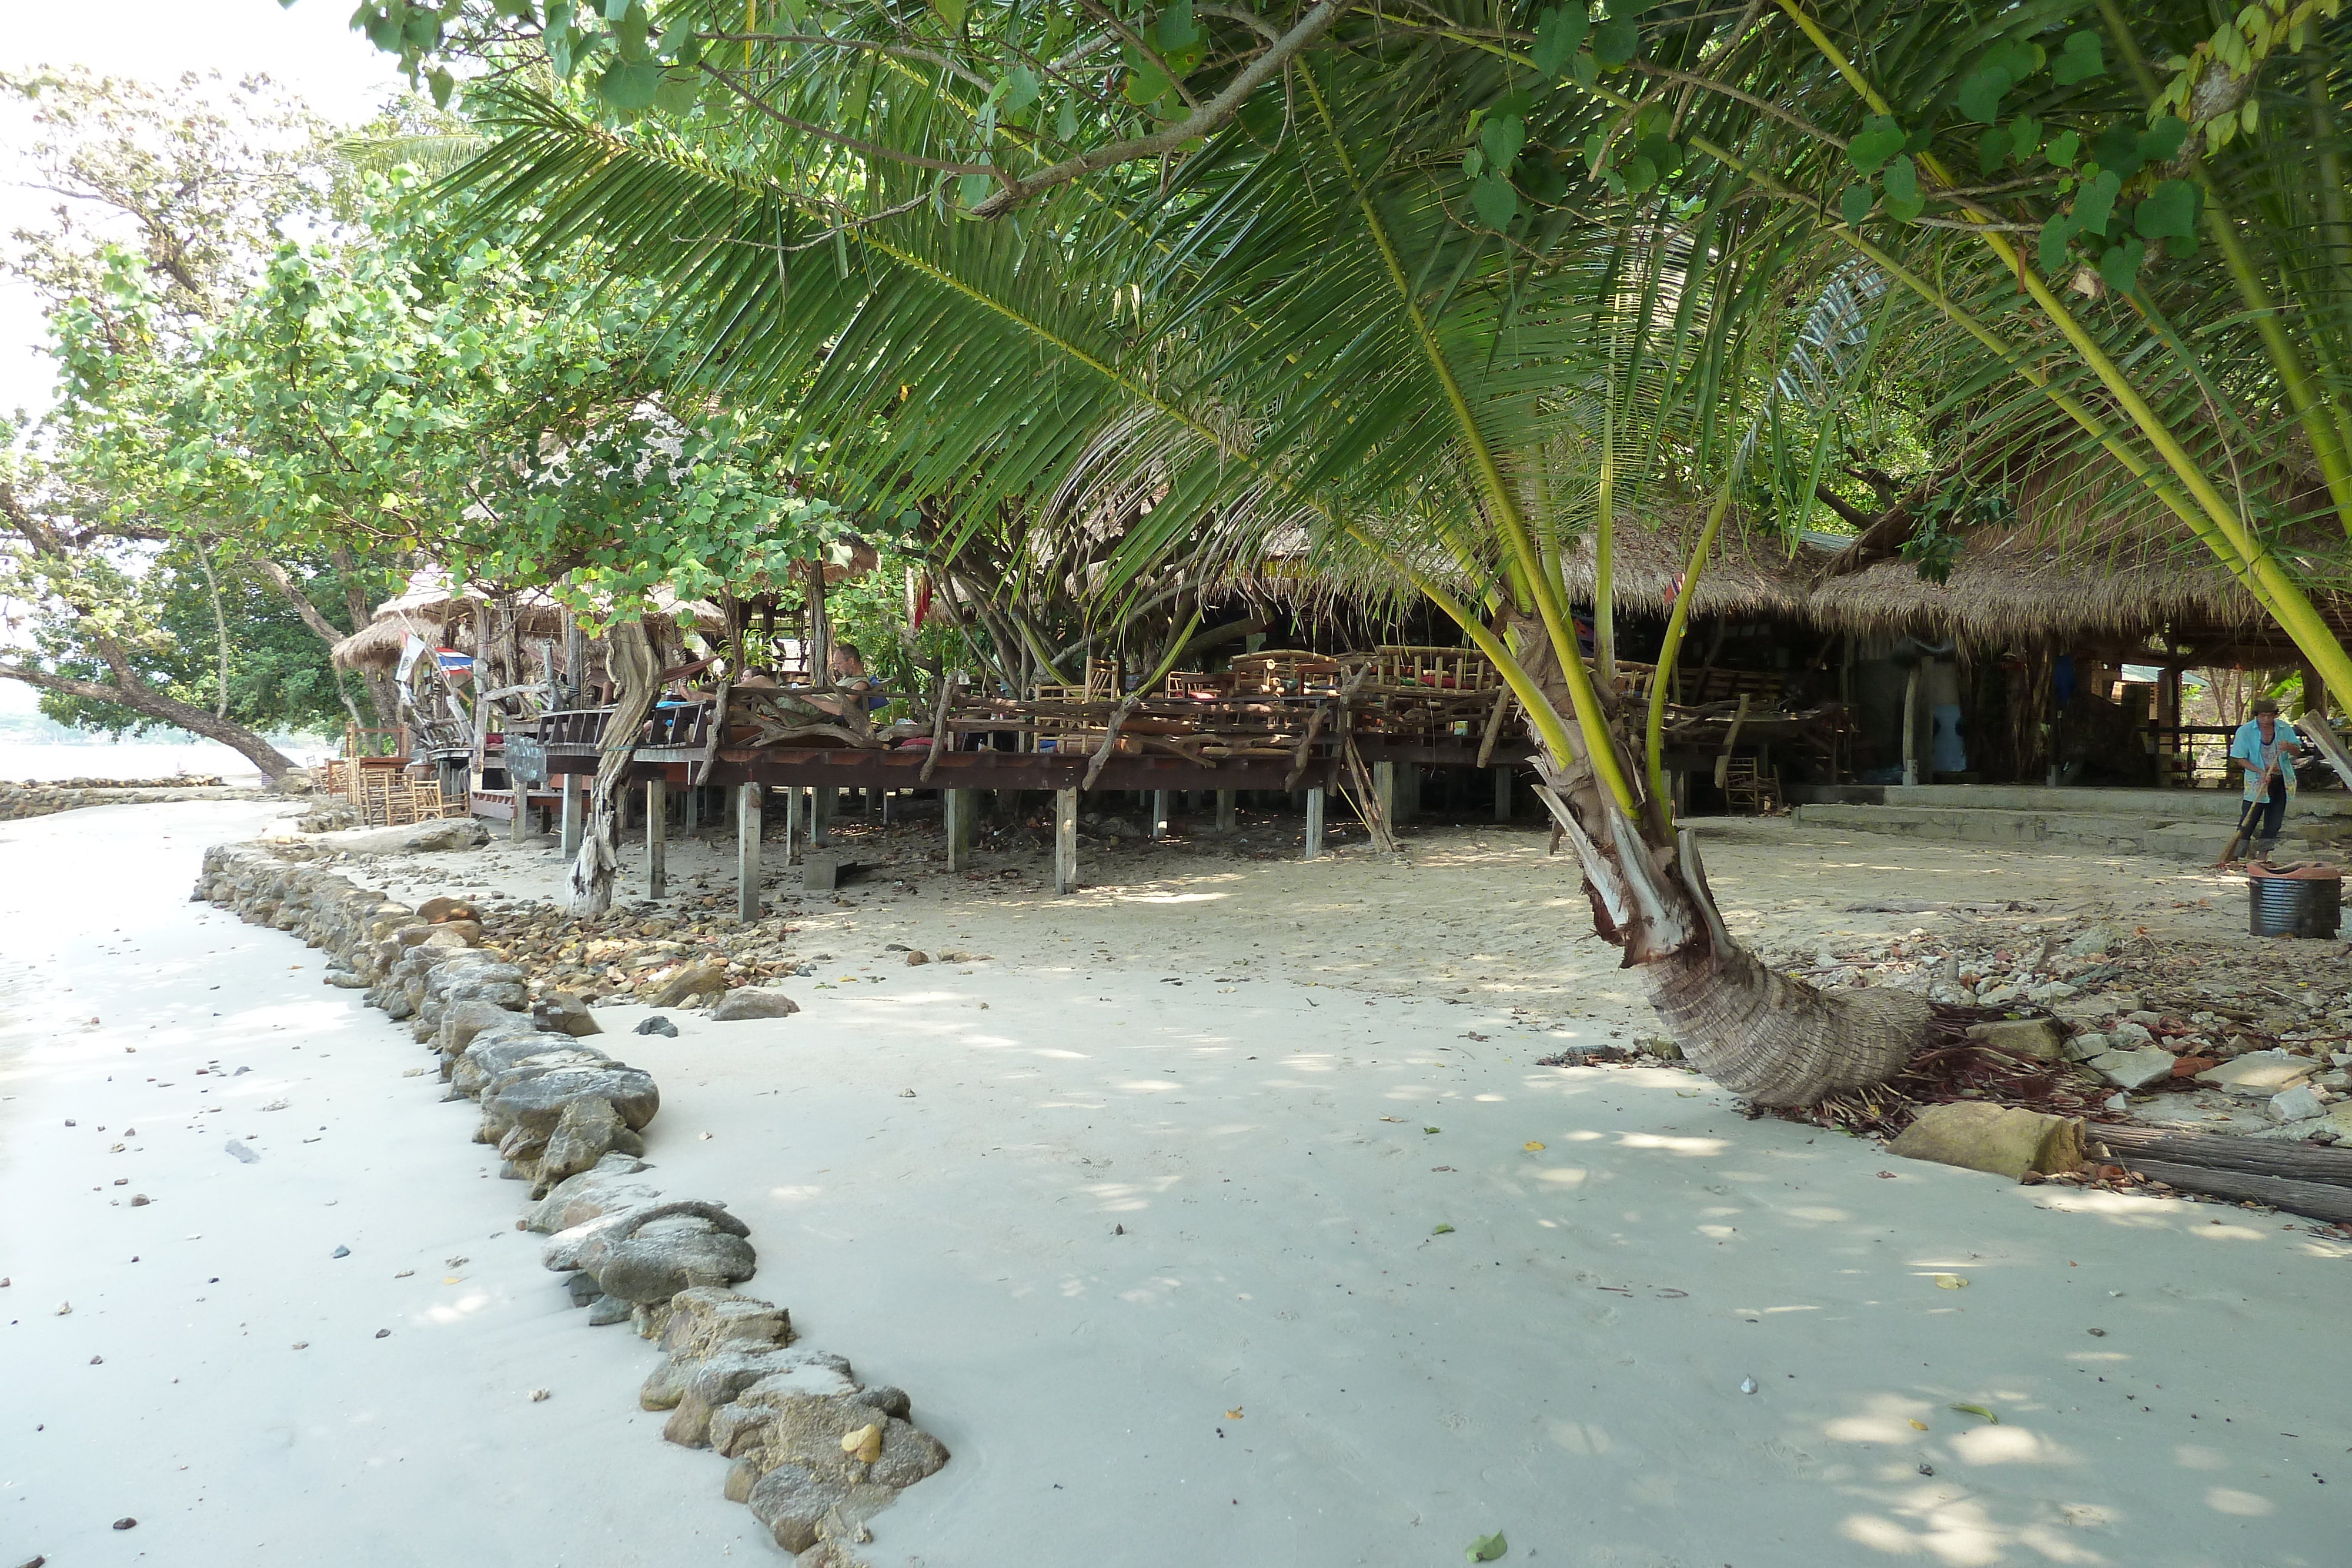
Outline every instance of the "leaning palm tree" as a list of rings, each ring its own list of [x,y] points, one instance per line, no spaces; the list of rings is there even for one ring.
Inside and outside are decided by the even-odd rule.
[[[1124,548],[1132,570],[1223,530],[1295,528],[1409,581],[1492,658],[1524,706],[1556,812],[1583,866],[1596,925],[1644,975],[1677,1040],[1726,1085],[1765,1103],[1797,1103],[1890,1073],[1921,1036],[1927,1006],[1905,992],[1819,992],[1769,971],[1727,935],[1654,767],[1663,704],[1627,715],[1579,644],[1562,562],[1571,528],[1593,533],[1602,601],[1620,506],[1703,508],[1695,580],[1757,455],[1756,418],[1820,350],[1822,300],[1872,299],[1869,341],[1901,341],[1951,390],[1944,410],[2025,453],[2085,452],[2220,552],[2341,694],[2352,695],[2352,666],[2269,539],[2294,518],[2258,514],[2221,475],[2311,455],[2332,502],[2340,412],[2335,268],[2277,256],[2339,219],[2318,189],[2233,213],[2162,160],[2221,154],[2221,100],[2200,84],[2252,76],[2243,48],[2196,56],[2185,96],[2148,77],[2159,125],[2125,140],[2104,55],[2036,13],[1989,28],[1958,7],[1704,12],[1489,11],[1431,3],[1404,15],[1326,3],[1289,13],[1097,12],[854,9],[820,33],[689,2],[600,29],[567,14],[541,41],[629,124],[562,90],[487,89],[472,108],[498,143],[459,175],[494,212],[530,213],[549,245],[593,235],[619,267],[665,283],[701,350],[696,378],[727,397],[793,397],[807,438],[870,497],[940,497],[973,509],[1149,482],[1158,503]],[[2299,137],[2333,156],[2334,55],[2314,17],[2272,41],[2321,59]],[[2182,202],[2209,230],[2242,308],[2178,251]],[[2174,47],[2169,15],[2151,6],[2116,23],[2126,42]],[[1904,79],[1884,84],[1842,39],[1885,37]],[[2302,290],[2294,328],[2253,297],[2277,286]],[[2261,115],[2225,92],[2242,154]],[[1963,143],[1985,176],[1972,186],[1950,173]],[[1662,695],[1680,639],[1678,610],[1655,685]]]

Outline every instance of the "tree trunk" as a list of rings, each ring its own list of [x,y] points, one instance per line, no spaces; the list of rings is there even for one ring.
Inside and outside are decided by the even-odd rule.
[[[1924,1040],[1930,1009],[1924,995],[1890,988],[1827,992],[1771,970],[1730,936],[1720,919],[1691,834],[1674,832],[1664,802],[1646,799],[1629,815],[1603,787],[1586,758],[1539,752],[1535,761],[1556,818],[1583,866],[1596,931],[1624,952],[1623,967],[1640,968],[1662,1020],[1688,1060],[1725,1088],[1760,1105],[1808,1105],[1832,1092],[1882,1082],[1894,1074]],[[1540,626],[1519,625],[1519,661],[1561,715],[1574,712],[1567,684]],[[1612,710],[1609,728],[1625,778],[1643,779]],[[1580,731],[1571,724],[1566,733],[1580,744]]]
[[[231,747],[255,764],[274,783],[297,766],[256,731],[198,706],[183,703],[131,679],[110,684],[67,678],[9,661],[0,660],[0,678],[15,679],[40,689],[123,706],[152,719],[173,725]]]
[[[615,622],[607,635],[607,668],[621,688],[605,728],[593,788],[588,823],[567,878],[568,909],[574,915],[595,916],[609,910],[616,874],[620,817],[632,756],[640,730],[656,697],[657,671],[645,628],[639,621]]]

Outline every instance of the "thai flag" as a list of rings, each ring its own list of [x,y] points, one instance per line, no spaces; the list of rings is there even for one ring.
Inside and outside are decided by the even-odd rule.
[[[452,649],[444,647],[435,649],[439,666],[444,672],[453,674],[462,673],[470,674],[474,668],[475,657]]]

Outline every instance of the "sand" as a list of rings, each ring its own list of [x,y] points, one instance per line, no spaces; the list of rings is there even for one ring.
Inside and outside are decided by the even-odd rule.
[[[628,1035],[642,1009],[600,1009],[615,1049],[663,1083],[647,1153],[667,1191],[728,1199],[762,1251],[756,1289],[868,1378],[900,1385],[956,1458],[874,1523],[876,1564],[1440,1563],[1494,1530],[1522,1557],[1576,1564],[2336,1564],[2352,1522],[2352,1401],[2339,1342],[2351,1248],[2279,1215],[2002,1183],[1738,1110],[1706,1081],[1676,1069],[1542,1069],[1536,1054],[1650,1028],[1537,834],[1464,828],[1412,842],[1413,867],[1359,853],[1314,866],[1156,852],[1096,859],[1105,886],[1062,900],[935,875],[801,904],[799,946],[829,954],[790,1019],[724,1024],[679,1014],[677,1040]],[[588,1330],[510,1226],[521,1189],[491,1179],[403,1032],[316,981],[316,955],[184,900],[202,842],[255,821],[248,809],[182,805],[79,813],[7,830],[10,1032],[0,1038],[1,1314],[0,1565],[45,1551],[54,1562],[687,1563],[782,1559],[718,1492],[722,1461],[667,1447],[632,1399],[651,1352],[620,1329]],[[1743,825],[1708,845],[1724,902],[1782,934],[1907,929],[1921,917],[1842,913],[1872,896],[2073,900],[2184,930],[2228,929],[2221,888],[2172,863],[2091,862]],[[437,855],[430,889],[530,891],[551,854]],[[992,961],[906,968],[891,941],[992,952]],[[122,1155],[92,1124],[148,1117]],[[228,1132],[264,1134],[249,1167],[221,1152]],[[216,1085],[191,1074],[211,1056],[256,1071]],[[71,892],[68,854],[97,862],[88,892]]]

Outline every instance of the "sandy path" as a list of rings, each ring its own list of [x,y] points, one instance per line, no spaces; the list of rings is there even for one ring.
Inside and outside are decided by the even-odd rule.
[[[1470,876],[1377,864],[1197,863],[1061,903],[929,878],[917,894],[811,906],[803,945],[836,959],[791,987],[807,1009],[795,1019],[721,1026],[682,1015],[678,1040],[627,1035],[637,1009],[599,1014],[665,1092],[647,1151],[666,1188],[726,1197],[751,1225],[764,1264],[753,1289],[787,1303],[810,1341],[902,1387],[957,1458],[875,1522],[879,1566],[1454,1563],[1473,1535],[1505,1531],[1515,1560],[1688,1568],[1878,1563],[2335,1566],[2352,1531],[2352,1382],[2336,1350],[2352,1250],[2276,1217],[2038,1186],[1890,1160],[1868,1145],[1780,1122],[1746,1122],[1711,1085],[1675,1070],[1541,1070],[1530,1057],[1612,1027],[1566,1016],[1564,965],[1536,1025],[1511,1016],[1505,943],[1467,979],[1413,997],[1362,995],[1329,951],[1276,959],[1346,898],[1369,953],[1418,975],[1469,957],[1397,899],[1428,900],[1459,921],[1498,890],[1535,921],[1574,890],[1527,844],[1493,836],[1511,858]],[[508,1224],[520,1189],[488,1182],[402,1034],[287,966],[316,957],[185,903],[183,870],[139,872],[142,959],[178,962],[220,946],[246,1010],[218,1040],[183,1020],[191,991],[122,992],[123,1016],[9,1068],[7,1213],[38,1207],[35,1244],[11,1248],[0,1387],[34,1386],[50,1431],[1,1446],[0,1546],[21,1511],[69,1533],[33,1543],[60,1563],[122,1561],[167,1524],[178,1562],[306,1560],[294,1542],[373,1562],[714,1563],[750,1523],[716,1499],[721,1462],[665,1447],[630,1405],[645,1347],[569,1317]],[[252,1113],[265,1161],[239,1167],[174,1118],[140,1156],[56,1127],[68,1098],[162,1093],[99,1082],[147,1021],[189,1034],[131,1058],[196,1105],[183,1063],[253,1061],[234,1093],[327,1104],[327,1137]],[[1807,883],[1798,844],[1717,873],[1839,923],[1830,883],[1911,896],[1985,896],[1965,852],[1889,889],[1891,844],[1819,848]],[[994,949],[995,963],[905,969],[881,945],[918,934]],[[44,941],[131,917],[128,867],[95,915],[43,901]],[[530,864],[447,856],[436,887],[520,889]],[[132,1214],[74,1197],[129,1160],[163,1202]],[[146,1220],[138,1270],[82,1240]],[[101,1403],[67,1397],[127,1368],[144,1382]],[[113,959],[79,958],[74,1009]],[[109,1540],[103,1520],[146,1509],[140,1531]],[[441,1259],[461,1251],[465,1286],[439,1287]],[[261,1030],[299,1027],[307,1062]],[[314,1385],[256,1372],[333,1367]],[[268,1539],[289,1554],[205,1555]],[[2095,865],[2034,873],[2095,886]],[[214,1384],[201,1407],[165,1377]],[[73,1318],[34,1318],[79,1291]]]
[[[666,1446],[634,1402],[649,1346],[589,1333],[537,1261],[537,1240],[512,1229],[522,1190],[482,1176],[488,1152],[466,1142],[472,1107],[439,1104],[430,1078],[403,1079],[415,1050],[351,992],[322,988],[318,955],[187,899],[204,845],[259,828],[268,807],[192,804],[97,809],[0,826],[0,1274],[13,1281],[0,1295],[0,1564],[42,1553],[60,1568],[146,1561],[197,1568],[320,1564],[669,1564],[775,1556],[747,1512],[719,1499],[710,1459]],[[251,1133],[261,1160],[242,1165],[224,1145]],[[214,1060],[236,1077],[194,1075]]]

